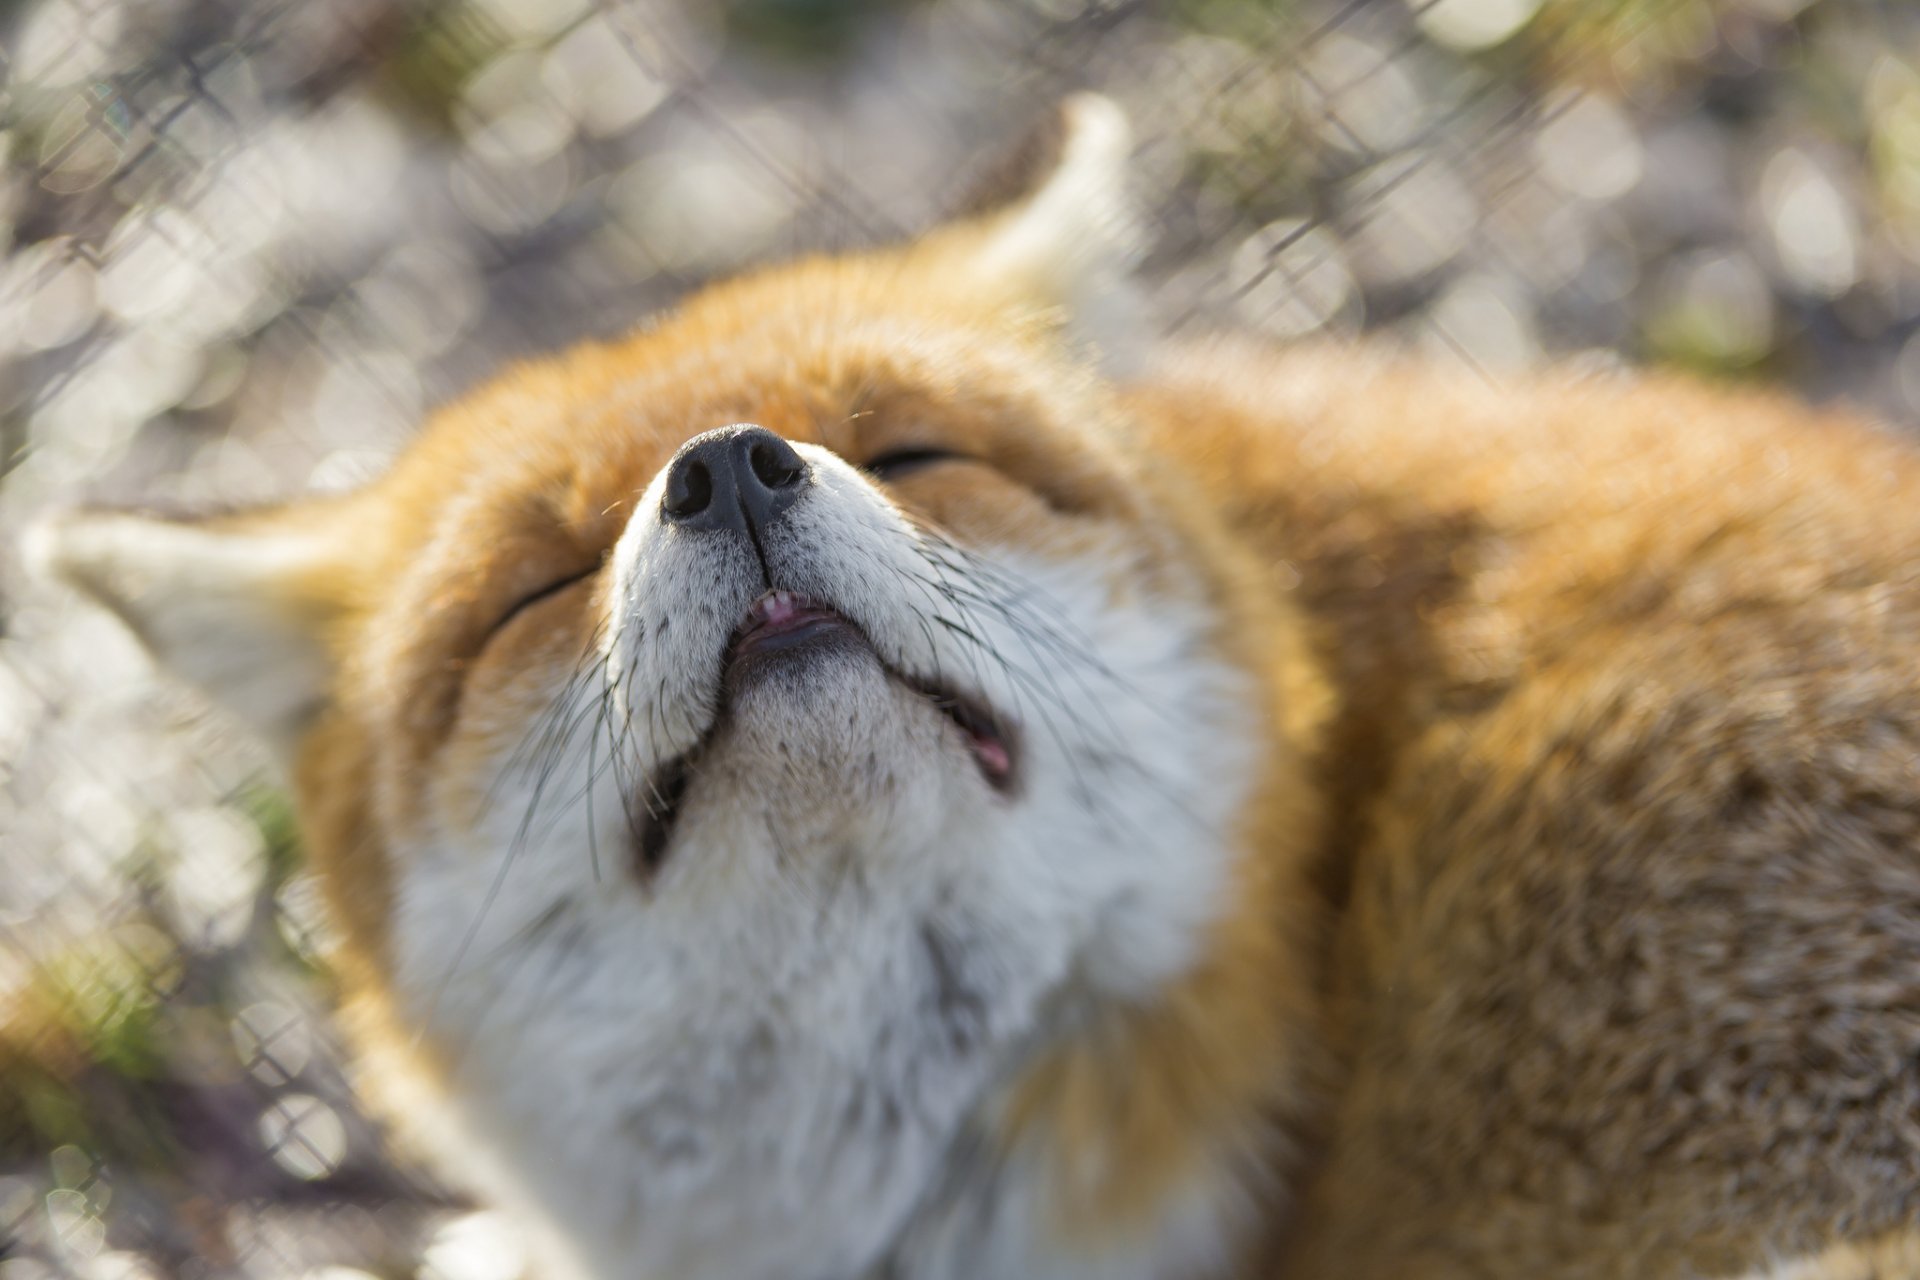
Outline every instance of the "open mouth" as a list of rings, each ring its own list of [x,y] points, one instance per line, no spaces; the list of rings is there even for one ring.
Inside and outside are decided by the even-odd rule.
[[[853,646],[872,652],[872,645],[857,625],[833,609],[792,591],[772,590],[755,599],[727,645],[724,680],[730,698],[760,665],[798,656],[801,651]],[[1011,726],[980,700],[943,683],[910,675],[882,662],[889,677],[922,696],[952,724],[963,739],[983,778],[995,791],[1011,793],[1016,776],[1017,740]],[[713,734],[710,728],[707,738],[688,752],[664,764],[648,782],[634,823],[642,869],[655,871],[663,861],[699,754]]]
[[[728,644],[724,677],[730,693],[738,689],[758,671],[773,662],[783,660],[799,650],[840,647],[871,648],[866,639],[853,624],[832,608],[821,606],[794,592],[768,591],[750,605],[746,615]]]

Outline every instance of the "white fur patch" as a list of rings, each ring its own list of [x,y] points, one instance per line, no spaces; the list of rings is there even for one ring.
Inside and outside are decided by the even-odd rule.
[[[30,570],[75,586],[114,610],[163,664],[204,690],[261,736],[284,765],[305,719],[325,695],[329,666],[313,616],[303,616],[278,592],[281,584],[321,562],[329,548],[321,538],[291,533],[241,534],[129,514],[79,513],[39,523],[28,531],[22,549]]]
[[[979,278],[1012,282],[1020,290],[1050,297],[1065,309],[1073,334],[1099,351],[1110,371],[1133,367],[1140,361],[1146,328],[1130,272],[1144,242],[1127,182],[1133,134],[1124,114],[1114,101],[1095,94],[1078,94],[1063,103],[1065,134],[1061,154],[1045,181],[1030,197],[999,216],[972,266]]]
[[[1250,788],[1246,677],[1208,654],[1203,600],[1158,598],[1127,576],[1146,534],[1120,529],[1070,557],[1007,547],[952,548],[918,531],[860,474],[825,450],[801,445],[814,485],[765,536],[765,566],[745,540],[663,524],[658,479],[617,547],[605,649],[572,692],[608,714],[578,716],[533,769],[505,761],[497,799],[479,819],[449,797],[397,861],[397,991],[455,1064],[454,1105],[479,1154],[469,1167],[482,1190],[536,1219],[557,1273],[582,1277],[849,1277],[887,1263],[893,1276],[1150,1276],[1210,1261],[1236,1193],[1226,1178],[1193,1184],[1133,1239],[1091,1257],[1066,1253],[1049,1230],[1044,1151],[1001,1161],[965,1149],[996,1089],[1052,1033],[1054,1010],[1089,1000],[1142,998],[1183,970],[1222,904],[1232,822]],[[726,643],[768,576],[852,619],[872,645],[781,668],[723,698]],[[1011,795],[988,785],[961,731],[908,681],[963,689],[1018,725],[1019,780]],[[665,861],[650,879],[633,868],[627,805],[665,763],[692,752],[695,764]],[[569,696],[556,669],[547,696]]]

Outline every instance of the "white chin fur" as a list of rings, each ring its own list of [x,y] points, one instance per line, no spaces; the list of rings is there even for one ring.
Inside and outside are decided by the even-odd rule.
[[[476,1146],[483,1193],[518,1204],[557,1241],[550,1268],[580,1276],[849,1277],[877,1265],[902,1238],[937,1241],[943,1232],[911,1229],[995,1196],[1023,1203],[983,1256],[1023,1258],[1028,1276],[1081,1271],[1047,1252],[1043,1175],[987,1168],[979,1185],[942,1179],[956,1142],[991,1091],[1046,1032],[1044,1013],[1075,997],[1138,996],[1182,969],[1220,903],[1231,823],[1250,785],[1245,680],[1194,642],[1206,621],[1200,601],[1115,600],[1106,585],[1131,558],[1123,539],[1068,561],[1002,547],[972,547],[990,573],[927,544],[873,486],[830,452],[800,445],[816,481],[765,542],[777,582],[851,618],[874,647],[756,682],[720,716],[724,645],[766,580],[751,549],[662,525],[657,481],[614,553],[614,615],[593,694],[610,689],[610,717],[582,716],[542,787],[530,770],[508,769],[483,820],[449,805],[410,847],[398,849],[397,990],[454,1065],[455,1120]],[[1018,786],[1005,796],[986,782],[955,726],[882,666],[968,690],[1021,726]],[[635,874],[625,797],[668,761],[698,750],[667,858],[651,878]],[[902,1274],[965,1274],[952,1256],[920,1245]]]

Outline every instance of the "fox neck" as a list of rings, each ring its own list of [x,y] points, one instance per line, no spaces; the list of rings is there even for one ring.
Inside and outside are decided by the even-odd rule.
[[[1071,963],[1065,956],[1000,957],[1000,972],[1034,979],[1032,1022],[1049,1033],[1017,1039],[1000,1057],[960,1062],[924,1105],[945,1116],[886,1169],[873,1168],[869,1185],[910,1187],[889,1207],[859,1197],[876,1234],[839,1255],[844,1274],[928,1278],[983,1274],[1121,1277],[1224,1273],[1274,1219],[1305,1120],[1297,1102],[1312,1065],[1314,1030],[1303,977],[1317,923],[1303,912],[1297,886],[1305,864],[1258,849],[1242,862],[1232,909],[1197,966],[1156,999],[1123,1005],[1072,980],[1043,995],[1037,975]],[[389,1007],[391,992],[369,988],[354,1002],[375,1051],[366,1062],[423,1146],[463,1162],[455,1174],[491,1198],[528,1207],[550,1237],[535,1244],[557,1275],[589,1277],[631,1273],[649,1225],[617,1202],[644,1158],[596,1112],[576,1116],[577,1151],[594,1167],[567,1170],[593,1193],[553,1203],[567,1144],[550,1130],[564,1119],[538,1029],[498,1012],[460,1058],[493,1064],[484,1078],[452,1064],[433,1040],[376,1028],[412,1025]],[[1238,838],[1305,829],[1287,769],[1274,769]],[[774,1110],[814,1105],[824,1090],[808,1085],[807,1095],[767,1093]],[[750,1064],[770,1049],[746,1035],[729,1061]],[[782,1260],[806,1256],[804,1240],[788,1240],[792,1255],[768,1259],[768,1274],[795,1274]],[[517,1093],[530,1105],[502,1128],[503,1096]],[[827,1221],[816,1194],[826,1189],[809,1183],[808,1213]],[[423,1069],[431,1078],[423,1090],[406,1087]],[[521,968],[529,983],[541,970],[536,958]]]
[[[875,1134],[868,1146],[884,1158],[800,1182],[790,1229],[747,1241],[724,1220],[729,1206],[796,1194],[793,1162],[768,1170],[766,1186],[691,1178],[674,1229],[702,1211],[716,1216],[697,1237],[726,1246],[730,1274],[825,1274],[1115,1276],[1213,1273],[1248,1246],[1253,1223],[1270,1224],[1289,1169],[1291,1135],[1314,1043],[1311,959],[1319,925],[1303,904],[1319,819],[1303,778],[1324,697],[1287,621],[1233,598],[1225,631],[1249,648],[1230,663],[1250,676],[1248,736],[1228,747],[1242,799],[1214,823],[1221,848],[1200,849],[1190,828],[1160,851],[1170,865],[1225,864],[1228,883],[1187,967],[1169,980],[1122,994],[1088,954],[1013,954],[1002,944],[982,952],[1004,1025],[982,1029],[971,1052],[934,1055],[944,1065],[930,1074],[911,1062],[922,1026],[865,1028],[846,1043],[757,1044],[753,1026],[689,1031],[715,1065],[770,1062],[768,1081],[713,1109],[734,1127],[795,1129],[794,1119],[832,1105],[847,1062],[871,1062],[891,1040],[914,1133]],[[402,1102],[414,1127],[441,1128],[431,1145],[455,1153],[480,1191],[549,1224],[554,1272],[567,1275],[688,1274],[716,1255],[706,1246],[658,1254],[662,1207],[635,1203],[635,1187],[658,1193],[654,1154],[681,1152],[680,1137],[652,1119],[639,1126],[653,1156],[610,1122],[601,1100],[565,1097],[560,1078],[596,1079],[592,1063],[565,1063],[563,1051],[592,1053],[573,1028],[540,1028],[540,984],[571,964],[579,973],[633,973],[634,967],[569,959],[566,928],[557,927],[515,966],[471,992],[450,991],[439,1008],[409,1007],[389,1020],[411,1028],[436,1019],[462,1028],[452,1037],[400,1035],[438,1083]],[[410,849],[394,879],[393,938],[421,940],[450,920],[473,920],[482,904],[463,902],[470,878],[436,888],[418,877],[433,860]],[[405,968],[386,937],[348,927],[370,968]],[[1223,597],[1246,595],[1232,549],[1217,548]],[[874,993],[867,1007],[911,1008],[907,992]],[[411,984],[430,992],[445,975],[443,944],[424,981]],[[664,1086],[702,1074],[682,1063],[659,1075]],[[494,907],[495,926],[515,929],[511,906]],[[737,990],[699,1007],[744,1007]],[[925,905],[898,904],[902,921],[923,918]],[[977,932],[999,940],[1022,933],[986,926]],[[349,837],[366,825],[334,821]]]
[[[1231,833],[1236,845],[1229,909],[1217,920],[1197,964],[1154,998],[1136,1003],[1101,1000],[1054,1011],[1064,1032],[1037,1048],[1008,1084],[981,1106],[947,1171],[947,1181],[902,1241],[900,1276],[1009,1275],[1116,1278],[1239,1274],[1250,1258],[1270,1256],[1296,1195],[1331,1076],[1323,1017],[1323,951],[1330,920],[1321,892],[1326,814],[1310,779],[1333,698],[1299,625],[1262,603],[1235,633],[1262,649],[1260,690],[1270,711],[1251,799]],[[1254,582],[1234,547],[1215,550],[1229,581]]]

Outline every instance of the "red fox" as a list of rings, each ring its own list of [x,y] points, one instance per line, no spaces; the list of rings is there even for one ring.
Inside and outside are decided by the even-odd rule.
[[[1546,374],[1500,386],[1363,347],[1274,349],[1224,338],[1163,350],[1126,339],[1128,126],[1109,102],[1071,99],[1049,159],[1015,198],[899,249],[779,266],[703,291],[641,333],[513,369],[437,414],[391,472],[359,493],[191,522],[79,512],[42,527],[37,560],[118,612],[162,660],[250,723],[286,764],[340,940],[344,1011],[398,1127],[527,1228],[549,1277],[1146,1277],[1467,1278],[1920,1275],[1920,453],[1843,415],[1671,378]]]

